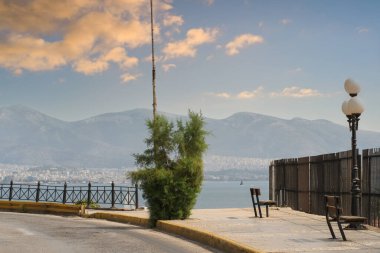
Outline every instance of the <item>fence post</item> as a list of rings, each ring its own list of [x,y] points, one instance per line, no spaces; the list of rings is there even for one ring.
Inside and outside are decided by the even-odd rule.
[[[135,187],[135,209],[138,209],[139,205],[138,200],[138,185],[136,182]]]
[[[36,202],[39,202],[40,194],[40,182],[39,180],[37,184],[36,195]]]
[[[67,187],[67,183],[65,181],[64,185],[63,194],[63,198],[62,203],[65,204],[66,202]]]
[[[91,200],[91,184],[89,181],[88,185],[87,200],[87,208],[91,207],[90,206]]]
[[[12,199],[13,189],[13,180],[11,180],[10,184],[9,197],[9,201],[13,200]]]
[[[111,208],[114,208],[115,206],[115,192],[114,185],[115,187],[114,182],[115,181],[112,181],[111,186],[111,203],[112,201],[111,206]]]

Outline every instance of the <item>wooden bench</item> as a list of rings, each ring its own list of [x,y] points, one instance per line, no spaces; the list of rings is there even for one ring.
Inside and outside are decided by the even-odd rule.
[[[333,239],[337,239],[336,238],[335,234],[332,228],[331,222],[337,222],[338,227],[340,231],[342,237],[345,242],[347,240],[341,224],[343,223],[358,224],[363,224],[367,219],[366,217],[356,216],[346,216],[342,215],[341,201],[339,196],[330,196],[326,195],[324,196],[325,204],[325,212],[327,224],[328,226]]]
[[[251,197],[255,215],[255,217],[258,217],[257,212],[256,205],[258,208],[260,218],[262,218],[262,215],[261,206],[266,206],[266,217],[269,217],[269,206],[277,205],[276,204],[276,202],[272,200],[259,200],[259,196],[261,195],[260,189],[258,188],[250,188]]]

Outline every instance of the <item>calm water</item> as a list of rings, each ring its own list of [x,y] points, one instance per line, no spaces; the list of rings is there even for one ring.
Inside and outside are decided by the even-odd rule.
[[[217,181],[204,181],[203,185],[202,190],[198,198],[195,208],[203,209],[210,208],[230,208],[251,207],[252,205],[249,189],[253,187],[261,189],[261,199],[268,199],[269,193],[269,181],[244,181],[242,186],[239,181],[227,181],[223,182]]]

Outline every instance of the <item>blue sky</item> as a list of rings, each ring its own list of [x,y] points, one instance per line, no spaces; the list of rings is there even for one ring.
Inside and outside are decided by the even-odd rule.
[[[201,110],[206,117],[223,118],[240,111],[253,112],[287,118],[327,119],[340,124],[347,124],[341,110],[341,103],[348,97],[343,88],[344,79],[352,78],[362,86],[362,92],[358,95],[366,109],[361,119],[359,128],[380,131],[379,103],[380,85],[380,1],[320,0],[276,0],[182,0],[154,1],[155,7],[158,110],[185,115],[188,109]],[[23,104],[58,118],[71,121],[86,118],[100,113],[122,111],[137,108],[152,108],[151,85],[149,0],[113,0],[95,1],[85,0],[53,1],[47,0],[13,1],[0,0],[0,106]]]

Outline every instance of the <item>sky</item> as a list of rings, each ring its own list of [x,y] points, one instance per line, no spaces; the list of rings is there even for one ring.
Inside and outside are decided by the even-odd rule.
[[[342,102],[349,98],[343,86],[345,80],[350,77],[362,87],[358,97],[366,108],[361,117],[359,128],[380,131],[379,105],[380,81],[380,1],[372,0],[154,0],[153,5],[154,11],[157,100],[158,110],[183,115],[189,110],[202,111],[204,116],[218,119],[227,117],[237,112],[253,112],[288,119],[298,117],[308,119],[326,119],[346,126],[346,117],[341,111]],[[0,106],[25,105],[62,120],[74,121],[109,112],[125,111],[137,108],[152,108],[150,0],[59,0],[0,0]]]

